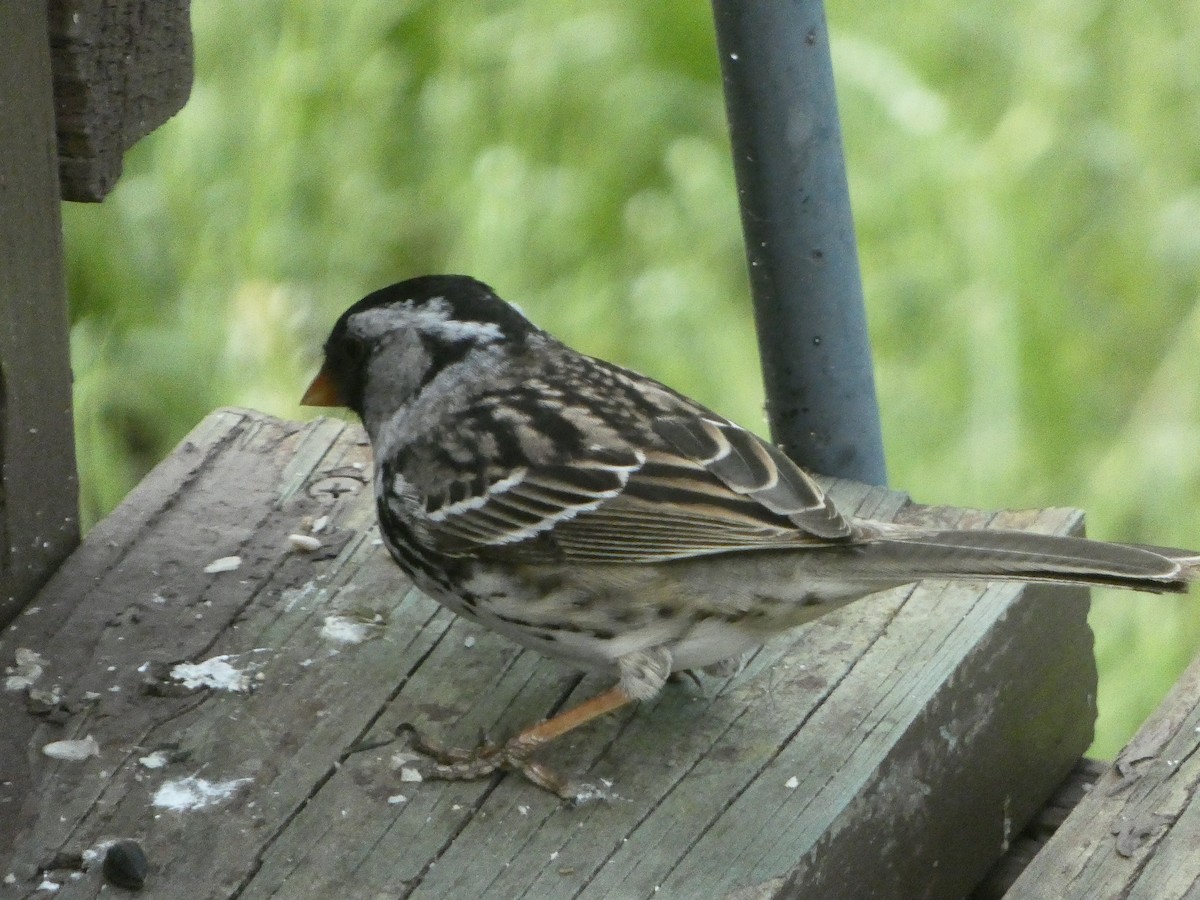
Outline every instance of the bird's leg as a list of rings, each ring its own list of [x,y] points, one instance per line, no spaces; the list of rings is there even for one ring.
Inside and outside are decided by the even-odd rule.
[[[481,778],[500,770],[518,772],[534,784],[564,799],[575,800],[579,795],[565,778],[529,758],[540,747],[576,728],[632,702],[632,698],[620,684],[580,704],[526,729],[502,744],[486,743],[471,751],[439,745],[423,737],[409,724],[400,727],[412,733],[414,749],[434,759],[437,763],[429,773],[430,777],[446,780],[468,780]]]

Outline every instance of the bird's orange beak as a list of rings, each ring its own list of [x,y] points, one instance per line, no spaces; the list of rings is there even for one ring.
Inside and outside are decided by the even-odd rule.
[[[337,386],[325,367],[323,366],[310,385],[301,400],[301,405],[320,407],[337,407],[346,405]]]

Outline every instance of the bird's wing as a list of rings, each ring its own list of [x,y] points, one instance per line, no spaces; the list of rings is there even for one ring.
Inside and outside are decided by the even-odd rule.
[[[418,529],[441,553],[472,555],[502,549],[506,559],[535,561],[553,558],[583,562],[654,562],[725,552],[834,543],[853,538],[854,530],[816,483],[777,449],[736,425],[717,418],[666,414],[652,420],[654,436],[642,441],[583,445],[568,459],[489,470],[490,474],[425,487],[408,506],[418,512]],[[401,480],[392,489],[413,494],[412,484]]]
[[[676,456],[701,465],[704,470],[737,495],[747,497],[774,513],[786,518],[799,530],[816,538],[845,539],[852,536],[853,528],[836,508],[817,482],[794,463],[779,449],[742,428],[726,421],[706,417],[668,416],[655,419],[654,429],[673,449]]]

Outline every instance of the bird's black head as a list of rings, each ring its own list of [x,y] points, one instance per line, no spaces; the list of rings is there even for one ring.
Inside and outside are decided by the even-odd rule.
[[[371,373],[380,391],[388,392],[397,403],[403,402],[437,374],[475,348],[503,341],[516,348],[538,330],[516,309],[497,296],[490,286],[465,275],[428,275],[409,279],[373,292],[347,309],[337,321],[324,347],[325,362],[301,402],[309,406],[347,406],[364,418],[367,375]]]

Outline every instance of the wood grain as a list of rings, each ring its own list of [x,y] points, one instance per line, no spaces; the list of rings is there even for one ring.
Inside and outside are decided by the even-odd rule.
[[[78,543],[77,499],[66,295],[54,131],[55,123],[45,4],[34,2],[0,3],[0,626],[12,618]]]
[[[404,746],[386,742],[400,723],[412,722],[432,737],[470,746],[483,731],[500,737],[608,686],[602,678],[581,676],[450,615],[411,588],[378,545],[368,485],[369,451],[360,429],[325,420],[299,426],[237,409],[211,415],[87,541],[0,641],[0,658],[11,667],[18,647],[36,651],[47,661],[37,688],[59,687],[63,700],[55,709],[40,708],[23,690],[1,692],[0,870],[28,892],[45,876],[65,885],[58,896],[93,896],[101,889],[98,864],[73,880],[64,865],[104,840],[136,838],[150,857],[146,897],[421,897],[962,896],[986,872],[1089,744],[1094,713],[1095,674],[1083,591],[929,584],[878,595],[769,643],[736,678],[670,685],[657,700],[590,724],[548,749],[541,759],[578,780],[605,786],[612,799],[575,808],[508,775],[473,783],[405,782]],[[991,514],[913,506],[902,495],[839,481],[830,487],[842,505],[886,518],[989,524]],[[172,663],[223,656],[249,679],[245,692],[185,689],[162,678]],[[230,796],[205,808],[178,811],[154,805],[164,784],[186,778],[232,784]],[[995,523],[1068,532],[1078,526],[1078,513],[1054,510],[1001,516]],[[39,751],[49,741],[94,736],[101,754],[80,762],[53,761]],[[323,514],[332,517],[324,554],[291,551],[287,536]],[[232,554],[244,560],[234,572],[205,574],[208,562]],[[342,644],[331,637],[330,622],[362,638]],[[171,762],[155,770],[138,761],[160,750]]]
[[[1200,896],[1200,707],[1200,662],[1195,660],[1161,705],[1024,872],[1006,896],[1012,898],[1064,898],[1141,898],[1159,900]]]
[[[100,202],[115,185],[122,172],[124,152],[180,110],[190,95],[193,77],[193,49],[189,12],[190,0],[48,0],[60,171],[63,200]]]

